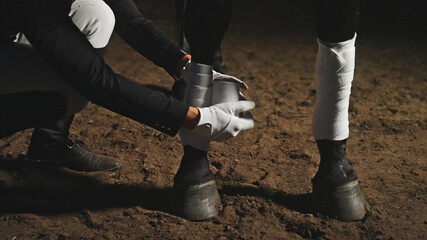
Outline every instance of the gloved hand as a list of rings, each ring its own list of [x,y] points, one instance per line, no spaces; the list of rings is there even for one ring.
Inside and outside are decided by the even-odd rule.
[[[253,128],[254,124],[252,116],[248,114],[241,118],[239,113],[251,110],[255,107],[255,103],[251,101],[237,101],[239,102],[217,104],[209,107],[199,108],[200,116],[199,122],[193,130],[181,129],[180,131],[180,135],[183,145],[189,145],[200,150],[208,151],[211,140],[216,141],[224,141],[233,137],[237,136],[239,132]]]

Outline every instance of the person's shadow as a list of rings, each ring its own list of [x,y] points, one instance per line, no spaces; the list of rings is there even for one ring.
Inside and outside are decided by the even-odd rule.
[[[0,215],[6,213],[33,213],[43,215],[54,215],[68,213],[86,209],[93,210],[120,207],[131,207],[140,206],[147,209],[171,212],[169,208],[169,200],[173,190],[170,188],[159,188],[154,186],[142,185],[108,184],[99,181],[92,176],[79,173],[59,168],[36,167],[31,163],[20,158],[12,159],[8,159],[0,158],[0,170],[5,171],[12,171],[18,175],[26,175],[21,178],[24,182],[22,183],[16,183],[16,181],[6,182],[0,182]]]
[[[96,180],[93,176],[76,173],[64,169],[36,168],[22,158],[12,159],[0,158],[0,171],[12,171],[22,176],[25,182],[17,184],[0,183],[0,214],[33,213],[43,215],[55,215],[85,210],[92,210],[121,207],[128,208],[139,206],[146,209],[160,211],[171,214],[175,214],[171,207],[173,203],[173,191],[171,187],[161,188],[151,185],[140,184],[136,185],[116,184],[107,184]],[[271,200],[278,204],[302,213],[313,213],[310,194],[290,195],[282,191],[267,189],[253,185],[229,185],[225,183],[220,186],[220,194],[231,196],[254,196]]]

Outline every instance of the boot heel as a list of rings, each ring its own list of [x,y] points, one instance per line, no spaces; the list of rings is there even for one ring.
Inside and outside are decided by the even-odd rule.
[[[207,182],[199,184],[193,185],[185,186],[174,184],[174,197],[173,199],[175,207],[176,214],[188,220],[193,221],[201,221],[208,220],[216,216],[217,216],[219,208],[221,207],[221,202],[216,182],[215,179]]]
[[[370,206],[365,199],[361,191],[357,180],[355,180],[338,186],[332,187],[325,185],[327,184],[313,182],[313,197],[315,206],[317,206],[319,212],[330,216],[334,216],[343,221],[355,221],[363,219],[370,210]]]

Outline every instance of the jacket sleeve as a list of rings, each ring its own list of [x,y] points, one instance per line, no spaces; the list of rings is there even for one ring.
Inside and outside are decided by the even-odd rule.
[[[134,49],[157,65],[163,67],[169,74],[173,75],[176,71],[178,67],[178,64],[186,53],[179,48],[172,40],[151,21],[146,18],[140,13],[133,0],[104,0],[114,12],[116,20],[115,30],[119,35],[123,39]]]
[[[47,31],[39,30],[28,30],[24,33],[35,49],[43,58],[49,62],[56,71],[72,86],[82,95],[94,103],[168,134],[172,136],[176,134],[187,113],[189,106],[170,97],[166,96],[161,93],[145,87],[124,77],[114,73],[108,65],[96,53],[86,38],[72,22],[68,17],[60,26],[52,30]]]

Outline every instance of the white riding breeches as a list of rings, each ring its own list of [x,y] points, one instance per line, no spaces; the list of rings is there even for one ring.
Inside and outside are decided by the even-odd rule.
[[[82,110],[87,106],[89,102],[79,94],[61,78],[55,72],[38,54],[31,46],[23,35],[19,34],[17,42],[8,44],[0,44],[0,95],[29,92],[30,91],[57,91],[63,93],[68,99],[67,115],[71,115]],[[113,12],[105,2],[101,0],[75,0],[72,5],[69,16],[76,25],[85,35],[94,48],[103,48],[107,45],[113,31],[115,20]]]

